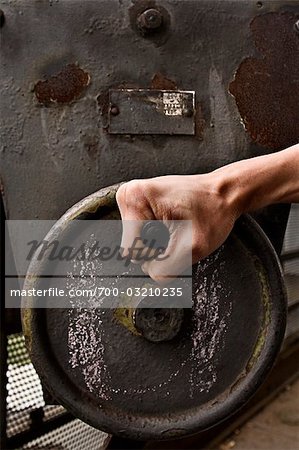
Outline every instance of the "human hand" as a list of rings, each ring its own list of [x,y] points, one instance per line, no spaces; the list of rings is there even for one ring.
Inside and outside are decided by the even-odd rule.
[[[240,214],[237,200],[229,183],[221,177],[220,172],[216,171],[208,174],[198,175],[173,175],[141,180],[133,180],[120,186],[116,198],[123,222],[123,233],[121,246],[123,250],[123,256],[135,257],[130,252],[136,237],[140,237],[144,221],[153,220],[160,220],[169,228],[170,238],[169,243],[162,260],[157,259],[147,260],[142,263],[142,270],[154,280],[160,282],[168,281],[173,274],[180,275],[191,263],[193,264],[204,258],[217,249],[226,239],[231,231],[236,220]],[[192,221],[190,222],[181,222],[177,227],[173,221]],[[192,230],[189,228],[192,222]]]

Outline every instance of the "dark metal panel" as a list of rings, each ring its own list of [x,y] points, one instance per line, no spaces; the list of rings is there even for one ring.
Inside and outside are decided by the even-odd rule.
[[[109,90],[109,132],[113,134],[141,134],[188,135],[195,135],[195,129],[194,116],[195,114],[195,93],[188,91],[181,91],[173,90],[169,91],[163,90],[122,89],[122,90]]]

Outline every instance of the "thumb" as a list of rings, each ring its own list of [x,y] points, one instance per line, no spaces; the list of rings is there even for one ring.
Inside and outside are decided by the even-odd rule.
[[[162,284],[169,282],[183,273],[188,268],[190,268],[190,274],[192,269],[192,221],[169,221],[168,225],[170,233],[170,238],[169,243],[164,253],[153,260],[147,261],[142,265],[142,269],[146,273],[155,281]]]
[[[122,241],[121,239],[122,255],[123,257],[130,255],[133,259],[135,255],[130,250],[134,248],[138,253],[138,249],[142,249],[144,246],[140,237],[142,228],[145,221],[153,218],[153,214],[146,205],[146,203],[143,199],[144,195],[140,193],[141,185],[138,180],[135,180],[121,185],[116,194],[116,199],[121,216],[122,222]]]

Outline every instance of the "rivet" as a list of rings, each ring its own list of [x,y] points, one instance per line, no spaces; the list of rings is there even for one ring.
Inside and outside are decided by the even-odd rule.
[[[110,114],[115,115],[113,116],[117,116],[119,113],[120,112],[118,106],[114,105],[113,104],[110,108]]]
[[[294,25],[295,30],[298,34],[299,32],[299,20],[297,20]]]
[[[191,117],[195,114],[194,113],[193,109],[189,108],[185,109],[184,109],[182,113],[183,115],[183,116],[187,117]]]

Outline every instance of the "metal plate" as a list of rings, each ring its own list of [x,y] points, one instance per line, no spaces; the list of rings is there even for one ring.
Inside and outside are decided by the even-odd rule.
[[[133,89],[124,89],[122,90],[109,90],[110,105],[109,118],[109,132],[113,134],[155,134],[178,135],[195,135],[195,91],[177,91]]]
[[[193,268],[193,309],[185,314],[185,321],[178,336],[173,340],[155,344],[133,334],[114,319],[113,310],[51,309],[36,309],[33,297],[26,299],[23,312],[23,323],[26,340],[34,365],[49,391],[67,408],[82,420],[104,431],[136,439],[165,439],[184,435],[208,428],[227,417],[243,405],[261,384],[273,363],[282,341],[285,327],[286,301],[280,266],[272,246],[257,224],[247,215],[238,220],[231,235],[221,249]],[[48,236],[49,241],[66,232],[73,218],[119,218],[114,195],[119,186],[112,186],[89,196],[69,210],[58,222]],[[25,287],[47,288],[51,286],[51,278],[42,278],[42,261],[35,261],[31,268],[37,276],[26,279]],[[67,280],[61,279],[59,287],[55,278],[55,287],[64,288]],[[92,224],[89,219],[86,223],[87,230]]]

